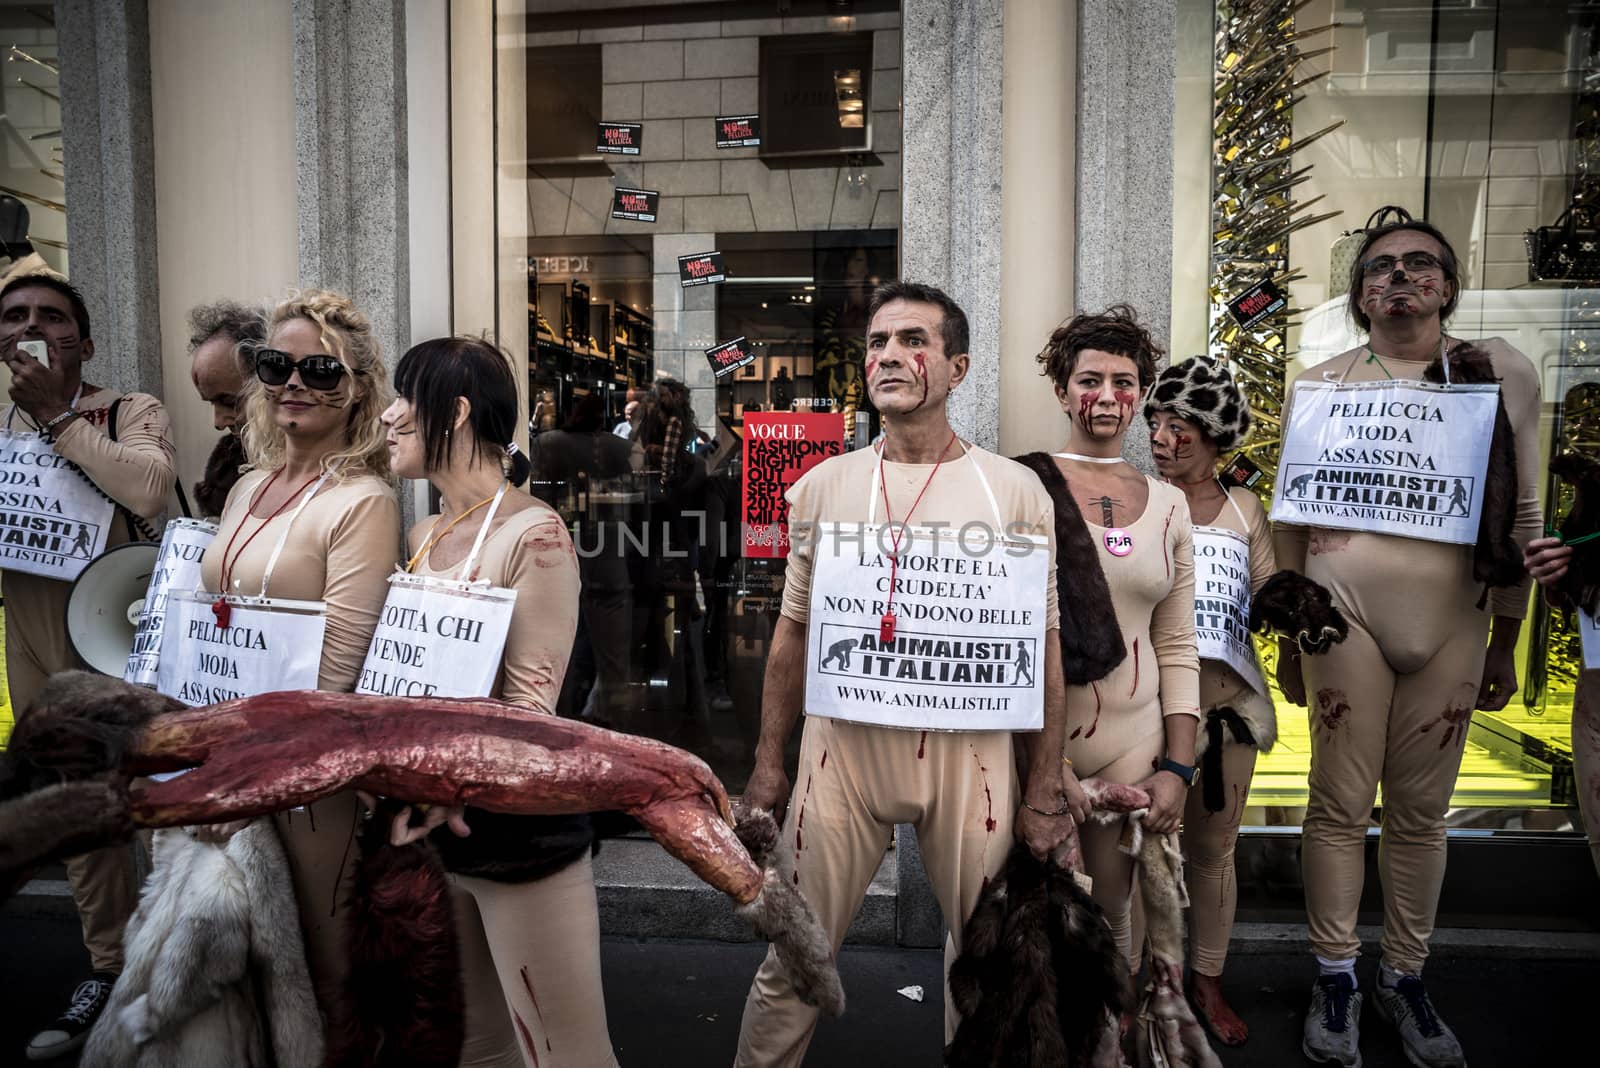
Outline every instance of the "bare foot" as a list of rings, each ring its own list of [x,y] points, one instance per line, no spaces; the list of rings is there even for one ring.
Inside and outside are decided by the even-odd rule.
[[[1194,973],[1191,977],[1190,1000],[1196,1012],[1219,1042],[1230,1047],[1242,1046],[1248,1036],[1248,1028],[1229,1005],[1222,991],[1221,977],[1212,977]]]

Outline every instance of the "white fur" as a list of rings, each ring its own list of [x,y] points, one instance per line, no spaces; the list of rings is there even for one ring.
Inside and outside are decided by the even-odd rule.
[[[126,963],[105,1011],[86,1044],[80,1063],[85,1068],[206,1068],[223,1065],[316,1068],[323,1058],[322,1025],[309,981],[286,858],[270,820],[257,820],[220,845],[197,841],[187,829],[168,829],[155,832],[153,868],[124,936]]]

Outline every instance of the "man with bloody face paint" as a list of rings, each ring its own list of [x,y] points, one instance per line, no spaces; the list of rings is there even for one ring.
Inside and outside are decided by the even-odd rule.
[[[1356,926],[1364,879],[1365,842],[1378,787],[1383,786],[1382,834],[1378,857],[1384,900],[1382,959],[1373,993],[1381,1014],[1395,1024],[1411,1064],[1454,1067],[1467,1063],[1459,1042],[1434,1009],[1421,981],[1446,861],[1445,815],[1461,761],[1472,709],[1503,709],[1517,688],[1513,653],[1527,601],[1528,581],[1518,566],[1499,579],[1485,578],[1485,554],[1521,556],[1505,533],[1524,545],[1539,534],[1539,380],[1530,360],[1498,338],[1467,342],[1445,335],[1443,324],[1457,304],[1461,288],[1455,255],[1442,234],[1426,222],[1410,221],[1369,230],[1352,270],[1349,309],[1357,324],[1370,330],[1369,342],[1301,373],[1284,408],[1286,454],[1298,435],[1293,413],[1304,404],[1333,407],[1317,399],[1338,383],[1434,382],[1439,411],[1452,402],[1449,384],[1496,383],[1510,433],[1494,430],[1478,544],[1456,544],[1377,529],[1275,523],[1277,563],[1325,585],[1349,624],[1349,638],[1324,655],[1304,658],[1293,642],[1281,642],[1277,681],[1289,699],[1310,706],[1312,756],[1302,858],[1311,944],[1320,966],[1304,1031],[1303,1052],[1315,1063],[1359,1065],[1359,1015],[1363,997],[1354,970],[1360,947]],[[1381,429],[1392,435],[1413,432],[1398,412]],[[1436,513],[1455,512],[1448,488],[1440,488]],[[1489,438],[1488,429],[1462,437]]]
[[[766,671],[760,741],[744,801],[779,813],[788,805],[782,844],[794,857],[790,877],[813,906],[837,949],[885,852],[894,823],[915,824],[924,861],[947,922],[946,965],[960,952],[963,927],[987,881],[1002,868],[1016,833],[1041,858],[1060,845],[1075,849],[1075,826],[1089,811],[1082,789],[1060,758],[1066,716],[1055,581],[1054,515],[1048,494],[1029,470],[961,440],[949,426],[946,402],[969,371],[967,322],[961,308],[940,290],[901,281],[878,288],[868,310],[866,387],[886,426],[881,446],[833,457],[809,471],[788,493],[794,545]],[[909,598],[872,606],[854,629],[824,623],[836,609],[820,591],[839,588],[852,567],[879,568],[874,590],[899,591],[895,574],[924,578],[913,563],[930,530],[979,528],[1033,538],[1042,577],[1037,594],[1043,697],[1042,729],[1020,734],[1027,779],[1019,781],[1011,731],[978,701],[951,720],[906,718],[891,726],[832,701],[832,670],[860,674],[904,638],[923,628]],[[799,1066],[815,1027],[817,1011],[801,1003],[776,956],[768,954],[746,1000],[736,1065]],[[802,710],[807,712],[793,792],[784,767],[784,747]],[[812,622],[826,634],[852,635],[831,647],[807,640]],[[841,545],[828,530],[857,529],[858,541]],[[946,1042],[960,1021],[946,1000]],[[991,596],[1010,597],[1020,591],[991,586]],[[1016,653],[991,671],[1011,671]],[[975,564],[952,562],[947,567],[972,572]],[[1023,674],[1015,687],[1035,684]]]

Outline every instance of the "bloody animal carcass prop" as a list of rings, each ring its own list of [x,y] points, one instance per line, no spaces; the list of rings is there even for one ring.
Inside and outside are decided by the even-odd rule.
[[[726,791],[702,760],[672,746],[484,699],[401,698],[308,691],[269,693],[190,710],[153,692],[87,672],[66,672],[53,677],[17,723],[8,750],[0,756],[0,800],[8,809],[0,825],[0,890],[14,890],[29,868],[43,861],[126,839],[132,829],[224,822],[286,810],[353,788],[417,803],[472,805],[496,812],[531,816],[623,810],[706,882],[734,898],[737,912],[773,943],[804,999],[834,1016],[843,1010],[843,996],[828,941],[800,894],[751,858],[738,836]],[[12,819],[13,805],[37,814],[49,789],[56,804],[76,798],[71,819]],[[129,778],[179,770],[186,773],[162,782],[129,785]]]

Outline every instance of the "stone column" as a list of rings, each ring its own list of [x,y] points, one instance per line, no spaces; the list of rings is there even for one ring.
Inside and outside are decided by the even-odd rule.
[[[1175,104],[1176,0],[1078,0],[1076,304],[1079,310],[1096,311],[1119,301],[1133,305],[1156,340],[1165,346],[1170,336],[1173,211],[1173,116]],[[1147,435],[1137,432],[1128,433],[1124,453],[1130,462],[1153,474]],[[1205,220],[1189,220],[1188,225],[1209,225]]]
[[[118,389],[162,393],[155,203],[154,148],[151,103],[149,21],[146,0],[61,0],[54,6],[58,32],[69,260],[72,283],[82,291],[90,314],[97,355],[89,373],[95,381]]]
[[[410,345],[410,302],[404,0],[293,0],[300,279],[302,286],[331,288],[349,294],[372,320],[390,368]],[[435,284],[448,285],[449,264],[433,264]]]
[[[1001,227],[1001,129],[1003,0],[905,0],[902,29],[904,54],[918,59],[903,68],[903,115],[902,278],[933,284],[949,293],[967,312],[971,329],[971,372],[950,401],[952,422],[957,431],[988,450],[998,446],[1000,375]]]

